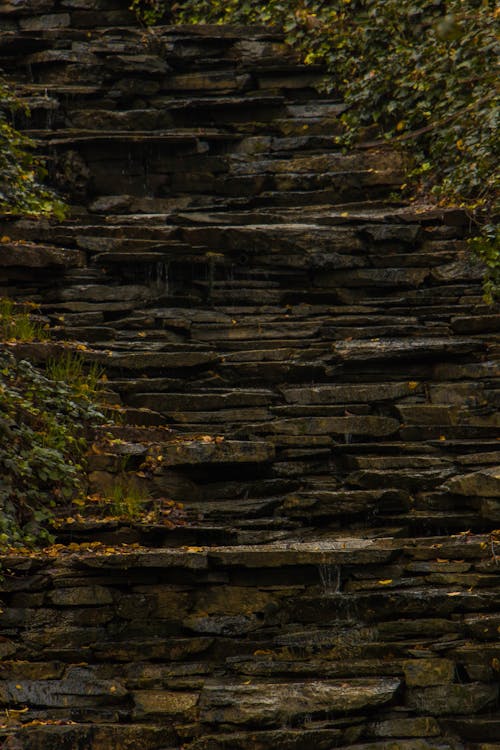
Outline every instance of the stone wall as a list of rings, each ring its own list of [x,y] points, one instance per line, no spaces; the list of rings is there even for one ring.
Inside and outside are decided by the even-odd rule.
[[[51,178],[72,201],[72,216],[62,223],[1,218],[0,295],[36,301],[54,341],[10,346],[16,356],[42,362],[72,341],[87,360],[106,366],[108,399],[122,408],[123,423],[95,434],[97,450],[89,457],[90,491],[104,491],[122,470],[141,477],[145,496],[184,504],[185,525],[81,519],[59,525],[59,547],[49,553],[3,557],[0,704],[5,709],[4,750],[181,750],[301,750],[349,747],[358,750],[498,750],[499,593],[497,360],[498,313],[481,300],[481,270],[470,261],[465,241],[468,222],[462,211],[403,204],[391,195],[405,179],[400,155],[363,144],[345,154],[336,143],[343,103],[319,92],[323,71],[301,65],[274,31],[228,27],[160,27],[150,32],[137,28],[119,2],[11,2],[1,9],[0,63],[31,109],[31,119],[19,120],[48,159]]]
[[[206,750],[216,748],[329,748],[344,746],[360,749],[494,748],[500,727],[498,712],[498,571],[487,537],[466,534],[449,537],[360,539],[347,534],[306,542],[138,550],[76,544],[50,559],[42,555],[4,559],[0,699],[12,712],[7,718],[25,750],[39,748],[125,748]],[[15,729],[16,720],[27,724],[24,730]],[[54,724],[36,726],[50,717]]]

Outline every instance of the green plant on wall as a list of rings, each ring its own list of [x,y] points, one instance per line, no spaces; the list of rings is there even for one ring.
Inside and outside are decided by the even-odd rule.
[[[132,520],[141,516],[144,512],[147,503],[150,499],[148,493],[144,490],[136,477],[123,471],[109,488],[105,494],[104,503],[108,506],[110,511],[113,516],[117,516]]]
[[[32,317],[23,307],[23,305],[17,305],[13,300],[6,298],[0,298],[0,341],[19,341],[28,342],[36,340],[40,341],[48,339],[48,334],[42,325],[34,321]]]
[[[17,215],[52,216],[63,218],[66,210],[64,204],[52,190],[42,183],[47,174],[42,160],[34,155],[34,142],[14,128],[11,121],[13,112],[22,108],[27,113],[26,109],[5,82],[0,79],[0,213]]]
[[[68,500],[83,487],[83,453],[87,445],[84,435],[85,426],[103,417],[94,405],[102,370],[93,364],[86,372],[82,357],[69,351],[48,360],[44,373],[27,362],[17,362],[7,349],[0,356],[0,403],[3,417],[0,423],[0,473],[5,473],[0,480],[0,504],[4,510],[0,524],[0,543],[30,543],[49,538],[43,524],[52,514],[51,508]],[[29,303],[17,304],[9,298],[0,298],[0,341],[15,342],[46,341],[50,333],[40,324],[33,320],[32,312],[37,307]]]
[[[91,397],[97,394],[100,386],[100,381],[104,374],[104,369],[94,362],[87,366],[82,356],[69,350],[57,356],[48,359],[45,367],[46,375],[52,380],[66,383],[77,393],[83,396]]]
[[[488,269],[486,288],[490,298],[496,291],[500,258],[498,237],[487,228],[498,209],[498,98],[497,94],[498,24],[499,10],[491,0],[415,0],[405,3],[395,0],[272,0],[264,3],[257,0],[179,0],[175,3],[161,3],[169,19],[175,23],[228,23],[273,25],[285,33],[287,42],[299,51],[305,63],[326,66],[326,88],[342,97],[348,107],[340,119],[345,133],[339,137],[339,146],[351,146],[360,140],[379,140],[404,150],[411,158],[412,167],[408,176],[406,197],[420,196],[443,205],[459,205],[467,211],[480,239],[473,242],[474,251],[486,262]],[[149,6],[142,0],[136,0],[134,8]]]
[[[84,492],[86,479],[84,461],[84,455],[88,447],[86,432],[90,427],[106,421],[96,402],[95,393],[90,389],[75,388],[61,380],[54,380],[26,361],[17,361],[5,347],[0,350],[0,546],[23,545],[27,547],[50,539],[46,524],[58,506],[67,506],[73,497]]]

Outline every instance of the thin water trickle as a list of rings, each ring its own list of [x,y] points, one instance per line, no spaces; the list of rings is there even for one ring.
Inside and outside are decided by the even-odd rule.
[[[127,157],[124,165],[120,173],[124,176],[133,174],[132,166],[133,160],[132,150],[129,145],[127,152]]]
[[[322,563],[318,565],[318,569],[324,595],[332,595],[340,592],[341,584],[341,566],[327,563]]]
[[[151,186],[149,176],[149,168],[148,157],[145,147],[144,148],[142,160],[143,174],[143,192],[145,196],[149,196],[151,192]]]
[[[163,295],[169,295],[169,263],[164,261],[159,261],[157,262],[148,264],[146,268],[146,284]]]

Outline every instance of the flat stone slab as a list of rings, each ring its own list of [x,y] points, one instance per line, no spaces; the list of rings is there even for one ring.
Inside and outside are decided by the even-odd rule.
[[[384,563],[390,561],[393,555],[393,550],[386,548],[374,541],[350,538],[334,540],[306,542],[293,541],[259,545],[214,547],[208,549],[208,559],[219,565],[236,566],[251,568],[261,567],[268,568],[296,565],[349,564],[357,564]]]
[[[446,483],[445,488],[448,492],[455,494],[467,496],[467,495],[488,497],[500,497],[500,464],[499,466],[456,477],[450,480]]]
[[[403,398],[415,392],[419,387],[418,382],[402,382],[398,383],[327,385],[321,385],[305,387],[286,387],[281,390],[287,402],[295,404],[336,404],[361,402],[366,403]]]
[[[212,409],[217,410],[237,407],[260,406],[267,406],[278,398],[270,389],[236,389],[232,391],[209,391],[197,393],[190,392],[186,393],[174,393],[138,392],[133,394],[128,401],[131,405],[153,408],[157,411],[196,411]]]
[[[196,367],[205,365],[217,361],[218,357],[215,353],[211,352],[196,351],[178,352],[156,352],[143,351],[131,353],[103,353],[91,358],[100,362],[107,367],[118,368],[126,370],[137,371],[151,369],[176,369]]]
[[[125,554],[111,547],[98,554],[88,553],[69,556],[68,563],[71,567],[94,568],[116,568],[126,570],[132,568],[170,568],[205,569],[207,565],[207,556],[203,548],[167,549],[143,549],[139,552],[130,552]]]
[[[334,355],[345,361],[374,360],[412,358],[461,354],[484,349],[484,344],[476,339],[468,338],[431,338],[423,337],[410,339],[379,339],[367,341],[363,340],[354,340],[350,342],[335,343],[333,347]]]
[[[217,464],[236,463],[260,463],[270,461],[274,458],[275,452],[274,445],[266,442],[249,442],[218,439],[209,439],[204,440],[196,440],[170,444],[165,445],[162,449],[163,457],[163,463],[170,466],[177,465]]]
[[[260,725],[270,725],[308,714],[343,714],[383,705],[392,699],[400,685],[400,680],[379,679],[379,680],[354,680],[350,682],[310,681],[284,684],[280,683],[261,683],[257,684],[221,683],[215,681],[205,685],[200,698],[200,717],[202,722],[214,724],[222,723],[245,724],[258,721]]]
[[[386,509],[404,509],[409,504],[409,500],[404,493],[392,489],[368,491],[345,490],[335,491],[319,490],[313,491],[302,491],[288,495],[282,506],[283,514],[289,517],[340,516],[346,514],[352,514],[365,513],[375,507],[382,511]],[[381,481],[380,486],[385,483]]]
[[[3,242],[0,245],[0,267],[51,268],[79,268],[85,266],[85,254],[79,250],[60,248],[42,244]]]
[[[259,431],[273,434],[292,435],[321,435],[330,434],[345,435],[349,434],[362,435],[369,435],[383,437],[391,435],[398,431],[400,424],[397,420],[388,417],[368,416],[350,416],[348,417],[304,417],[285,419],[277,419],[258,427]]]
[[[498,684],[487,684],[475,682],[466,684],[453,684],[439,685],[422,688],[413,688],[408,691],[408,707],[421,711],[425,711],[434,716],[444,716],[448,715],[452,718],[469,715],[485,711],[489,706],[492,710],[498,699],[499,690]]]
[[[244,750],[270,748],[276,748],[276,750],[308,750],[313,747],[317,750],[330,750],[338,745],[342,736],[342,730],[336,728],[314,729],[302,727],[296,729],[288,728],[259,731],[242,729],[241,731],[227,733],[223,735],[217,734],[206,734],[190,743],[187,750]]]

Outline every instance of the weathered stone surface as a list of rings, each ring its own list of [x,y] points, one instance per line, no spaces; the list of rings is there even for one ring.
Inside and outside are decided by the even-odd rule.
[[[190,718],[194,718],[194,710],[198,703],[199,695],[195,693],[159,690],[145,690],[132,693],[135,706],[134,713],[135,717],[140,718],[155,715],[168,716],[174,718],[186,720]]]
[[[91,705],[97,697],[100,701],[117,702],[128,693],[118,680],[109,681],[97,680],[90,670],[84,668],[74,667],[68,673],[66,677],[61,680],[15,681],[5,681],[0,684],[0,701],[4,706],[11,703],[20,704],[28,704],[32,706],[62,707],[71,702],[77,706]]]
[[[455,666],[453,661],[445,659],[423,659],[404,661],[403,666],[406,684],[410,687],[427,687],[433,685],[449,684],[453,681],[455,672]]]
[[[294,435],[327,434],[346,435],[369,435],[382,437],[394,434],[399,428],[399,422],[393,418],[371,416],[349,417],[320,417],[281,419],[277,419],[261,427],[259,431],[267,432],[275,434]]]
[[[466,258],[455,261],[451,263],[439,266],[433,269],[432,274],[433,278],[439,281],[448,281],[481,279],[484,273],[484,269],[481,263],[471,258]]]
[[[427,338],[422,337],[411,341],[392,339],[381,339],[375,342],[365,341],[358,341],[346,342],[334,345],[334,352],[340,359],[349,361],[432,357],[432,358],[475,351],[482,349],[481,343],[473,339],[461,339],[457,338],[451,339]]]
[[[415,491],[428,489],[432,489],[437,484],[439,484],[453,473],[453,469],[435,469],[423,470],[415,468],[405,469],[393,469],[388,468],[379,470],[362,470],[354,472],[349,475],[349,482],[352,486],[375,489],[379,487],[384,483],[392,487],[404,489],[408,491]]]
[[[483,711],[494,705],[498,697],[498,685],[494,684],[471,683],[462,685],[454,684],[448,684],[425,688],[414,688],[408,691],[408,706],[415,710],[424,711],[434,716],[446,716],[455,717],[461,715],[468,715]]]
[[[158,750],[167,743],[175,746],[176,738],[175,730],[164,725],[158,726],[153,726],[146,724],[94,726],[92,733],[92,750],[108,750],[115,747],[121,750],[135,750],[139,748],[143,750]]]
[[[371,725],[370,729],[374,736],[379,737],[393,737],[397,738],[418,737],[431,737],[440,735],[440,726],[434,717],[419,717],[417,718],[398,718],[388,719]]]
[[[430,405],[422,405],[398,406],[397,409],[402,421],[408,424],[452,425],[457,424],[459,420],[459,412],[457,408],[452,406]]]
[[[98,284],[90,284],[86,285],[75,286],[60,290],[55,294],[56,300],[73,301],[107,302],[119,301],[122,298],[129,300],[133,300],[136,304],[142,302],[154,299],[156,295],[153,289],[149,286],[135,285],[131,285],[119,287],[108,287]]]
[[[164,446],[162,451],[165,464],[170,466],[179,465],[191,465],[208,463],[212,464],[268,462],[272,460],[275,454],[275,449],[272,444],[259,441],[245,442],[241,441],[213,439],[186,441]]]
[[[112,603],[113,599],[108,588],[97,585],[92,586],[84,586],[82,587],[58,589],[50,593],[49,598],[54,605],[61,606],[73,606],[104,605]]]
[[[313,746],[317,750],[328,750],[337,743],[342,736],[342,730],[333,728],[329,729],[289,729],[243,732],[232,732],[222,735],[218,734],[208,735],[195,740],[188,745],[188,750],[251,750],[265,750],[269,748],[279,748],[279,750],[310,750]]]
[[[500,469],[494,468],[490,469],[484,469],[480,471],[453,478],[446,483],[445,488],[448,491],[460,495],[468,495],[492,497],[500,497]]]
[[[380,563],[389,561],[392,555],[392,550],[379,546],[374,542],[367,540],[360,540],[341,537],[335,540],[323,542],[320,538],[317,542],[288,542],[284,544],[275,543],[270,545],[211,548],[208,553],[209,559],[231,566],[240,566],[252,568],[261,567],[279,567],[285,565],[301,565],[340,564],[347,561],[359,563]]]
[[[68,268],[83,267],[85,263],[85,256],[83,252],[73,249],[65,249],[39,244],[2,242],[0,245],[0,267],[55,268],[63,269]]]
[[[150,549],[124,554],[117,550],[110,551],[103,554],[88,553],[81,556],[73,556],[70,562],[78,567],[87,568],[121,568],[126,570],[131,567],[162,568],[181,567],[191,569],[201,569],[206,568],[207,564],[206,554],[200,548],[195,547],[185,550],[170,549],[166,550],[158,549]]]
[[[420,389],[418,383],[393,383],[381,384],[377,383],[372,385],[320,385],[312,387],[287,387],[283,389],[283,394],[288,403],[315,404],[327,404],[369,402],[391,400],[405,397],[414,393]]]
[[[405,495],[394,490],[362,491],[318,491],[312,492],[304,492],[288,495],[281,506],[284,516],[295,517],[305,515],[309,518],[316,515],[321,516],[326,515],[331,516],[355,513],[365,513],[377,506],[381,511],[386,510],[404,509],[408,504],[409,500]]]
[[[253,390],[241,390],[221,392],[189,393],[144,393],[138,392],[129,398],[129,403],[133,405],[153,408],[158,411],[204,411],[208,409],[218,410],[224,408],[266,406],[276,398],[272,391],[259,389]]]
[[[500,315],[493,315],[462,316],[454,318],[451,323],[453,330],[462,334],[472,334],[486,332],[494,332],[499,330],[500,326]]]
[[[22,30],[29,31],[42,31],[52,29],[65,28],[70,26],[71,20],[69,13],[53,13],[44,15],[36,16],[20,20],[20,26]]]
[[[488,499],[482,499],[481,504],[480,513],[483,518],[495,522],[500,520],[500,500]]]
[[[135,371],[141,371],[149,369],[177,369],[188,368],[207,365],[216,361],[217,357],[214,353],[197,351],[173,352],[151,352],[145,351],[133,353],[102,355],[93,356],[92,359],[102,363],[109,367],[126,370]]]
[[[383,269],[360,269],[345,271],[338,271],[322,275],[318,283],[319,286],[371,287],[409,287],[422,285],[428,275],[427,269],[397,269],[385,268]]]
[[[497,716],[489,716],[470,718],[447,719],[446,724],[449,729],[456,732],[465,739],[478,741],[485,740],[497,740],[500,734],[500,720]],[[490,744],[484,746],[486,750],[490,750]],[[493,744],[492,748],[496,747]]]
[[[314,681],[303,683],[290,683],[285,686],[275,683],[261,683],[256,685],[207,683],[200,697],[200,717],[202,721],[213,723],[245,724],[259,722],[261,726],[274,724],[313,712],[317,714],[342,714],[370,707],[383,705],[391,700],[399,686],[399,680],[379,680],[377,681],[356,681],[348,684]]]

